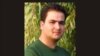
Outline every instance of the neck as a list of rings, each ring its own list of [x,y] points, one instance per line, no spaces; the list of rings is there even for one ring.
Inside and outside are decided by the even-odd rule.
[[[46,37],[43,35],[42,34],[39,38],[40,41],[44,44],[50,48],[54,49],[56,46],[57,41],[53,39],[48,38],[50,37]]]

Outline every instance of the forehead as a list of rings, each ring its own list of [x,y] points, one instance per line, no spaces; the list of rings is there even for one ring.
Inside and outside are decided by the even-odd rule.
[[[63,12],[51,10],[52,11],[48,11],[47,15],[46,20],[51,20],[60,21],[64,21],[64,13]]]

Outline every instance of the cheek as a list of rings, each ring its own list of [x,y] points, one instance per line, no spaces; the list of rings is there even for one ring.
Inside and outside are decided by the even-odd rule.
[[[47,34],[51,35],[53,31],[53,26],[48,24],[48,25],[45,26],[45,30]]]
[[[51,30],[51,26],[49,25],[45,25],[44,28],[45,32],[48,32],[48,34]]]
[[[65,31],[65,27],[63,27],[61,29],[63,33]]]

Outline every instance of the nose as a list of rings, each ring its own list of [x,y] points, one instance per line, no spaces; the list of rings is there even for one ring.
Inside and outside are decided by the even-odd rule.
[[[55,27],[58,31],[60,28],[60,24],[57,22],[56,21]]]

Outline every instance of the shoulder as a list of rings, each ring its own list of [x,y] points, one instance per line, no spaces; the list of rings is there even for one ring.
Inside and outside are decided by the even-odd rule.
[[[68,56],[71,56],[70,52],[66,49],[65,49],[62,47],[57,46],[57,49],[60,50],[60,51]]]
[[[34,44],[32,43],[24,49],[25,53],[25,56],[38,56],[37,53],[36,49],[37,49],[35,41]]]

